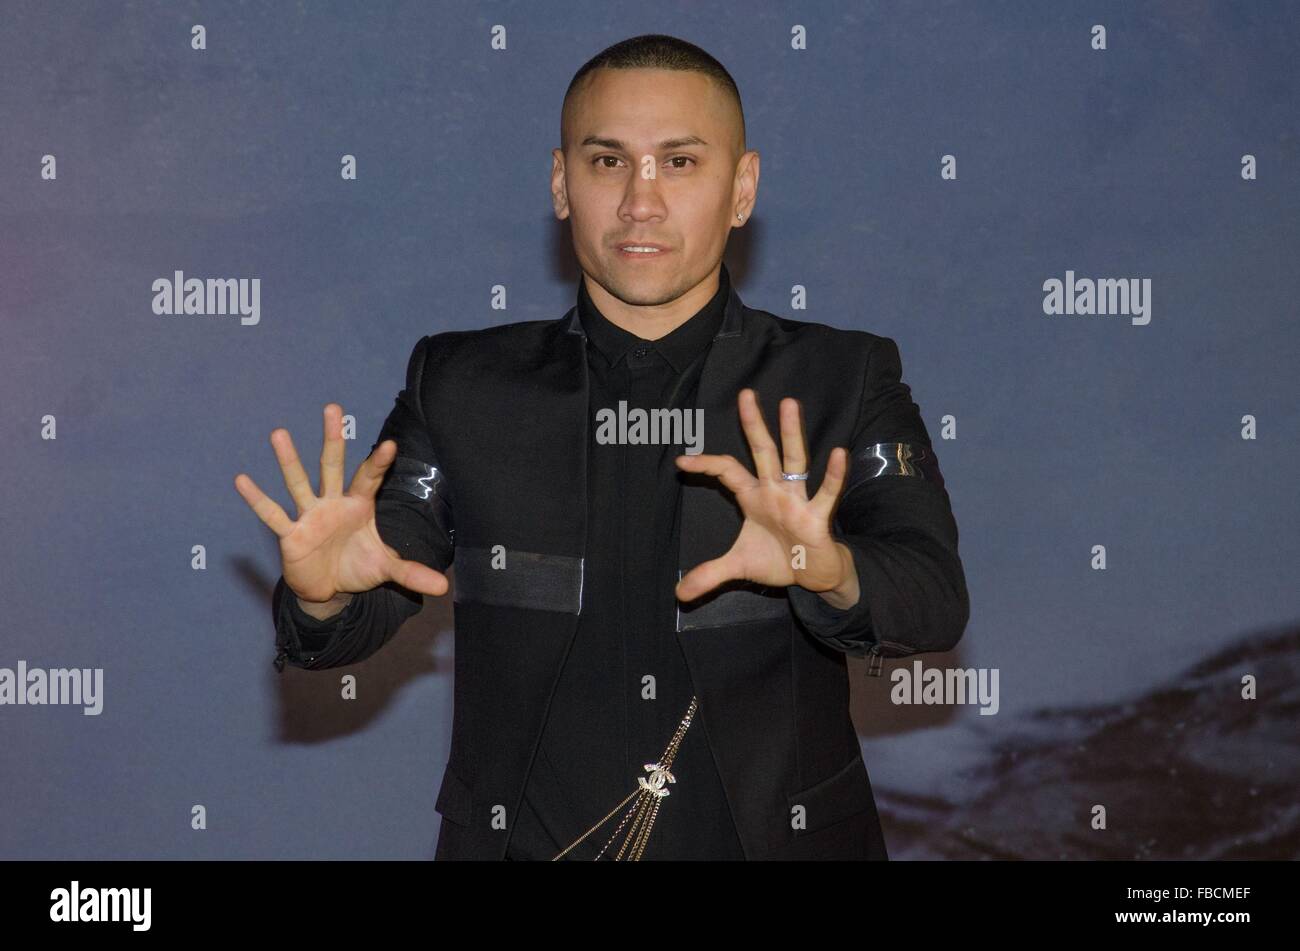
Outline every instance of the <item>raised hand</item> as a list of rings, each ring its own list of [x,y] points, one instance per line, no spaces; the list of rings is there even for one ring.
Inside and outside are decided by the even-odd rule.
[[[361,463],[346,493],[343,489],[345,448],[342,436],[342,406],[332,402],[324,407],[324,441],[321,456],[320,495],[315,495],[287,429],[273,429],[270,439],[290,494],[299,512],[294,521],[243,472],[235,477],[235,488],[256,514],[278,536],[286,585],[305,602],[329,602],[339,595],[364,592],[391,580],[414,592],[435,596],[446,595],[450,585],[445,575],[419,562],[405,560],[381,539],[375,521],[375,499],[384,475],[397,455],[397,442],[386,439]]]
[[[856,604],[860,593],[851,551],[831,536],[831,517],[844,483],[849,455],[842,446],[832,449],[824,479],[815,496],[809,500],[804,480],[784,481],[780,473],[807,473],[807,453],[798,401],[788,397],[780,402],[781,453],[765,425],[754,391],[746,387],[738,395],[740,419],[756,464],[756,476],[731,455],[679,455],[676,460],[679,469],[716,476],[734,495],[745,518],[732,548],[721,557],[696,565],[677,583],[676,594],[681,601],[692,601],[730,579],[747,580],[771,587],[795,585],[821,593],[834,608],[846,609]]]

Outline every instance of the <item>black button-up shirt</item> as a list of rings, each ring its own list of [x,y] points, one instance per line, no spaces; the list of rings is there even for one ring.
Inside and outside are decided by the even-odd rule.
[[[695,690],[676,634],[680,477],[674,459],[686,449],[682,443],[600,444],[597,412],[606,408],[618,416],[621,400],[633,408],[693,410],[704,358],[722,322],[730,280],[723,265],[718,291],[699,312],[660,340],[644,340],[608,321],[591,302],[584,280],[579,282],[578,308],[587,343],[590,391],[588,526],[583,602],[575,639],[560,676],[507,851],[511,859],[550,859],[612,811],[648,775],[643,764],[658,762],[686,712]],[[642,859],[744,859],[743,852],[705,733],[708,711],[699,707],[670,768],[677,782],[668,785]],[[608,841],[635,797],[564,858],[591,860]],[[613,859],[627,833],[626,825],[603,856]]]

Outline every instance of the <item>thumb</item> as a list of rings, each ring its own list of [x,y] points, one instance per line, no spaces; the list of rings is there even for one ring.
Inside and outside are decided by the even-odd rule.
[[[449,591],[449,582],[444,574],[418,562],[399,558],[389,564],[389,577],[404,588],[423,594],[433,596],[443,596]]]
[[[741,577],[736,571],[729,556],[724,556],[704,562],[696,566],[680,579],[675,592],[678,599],[685,602],[691,601],[708,592],[729,579]]]

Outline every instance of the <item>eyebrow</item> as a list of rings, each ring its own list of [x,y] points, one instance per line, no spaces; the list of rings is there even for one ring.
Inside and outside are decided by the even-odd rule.
[[[684,137],[662,140],[657,147],[661,151],[693,145],[708,146],[708,142],[694,135]],[[580,144],[580,148],[590,145],[619,150],[627,151],[625,144],[620,140],[592,135],[588,135]]]

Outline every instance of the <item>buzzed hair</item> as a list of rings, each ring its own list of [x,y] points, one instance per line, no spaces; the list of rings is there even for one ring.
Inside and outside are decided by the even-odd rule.
[[[745,151],[745,122],[740,93],[734,79],[720,62],[702,48],[679,38],[662,34],[646,34],[627,39],[608,47],[586,62],[574,75],[565,93],[561,113],[561,139],[563,145],[563,117],[573,96],[585,77],[598,68],[629,69],[643,68],[677,70],[703,73],[715,82],[734,103],[740,119],[740,150]]]

